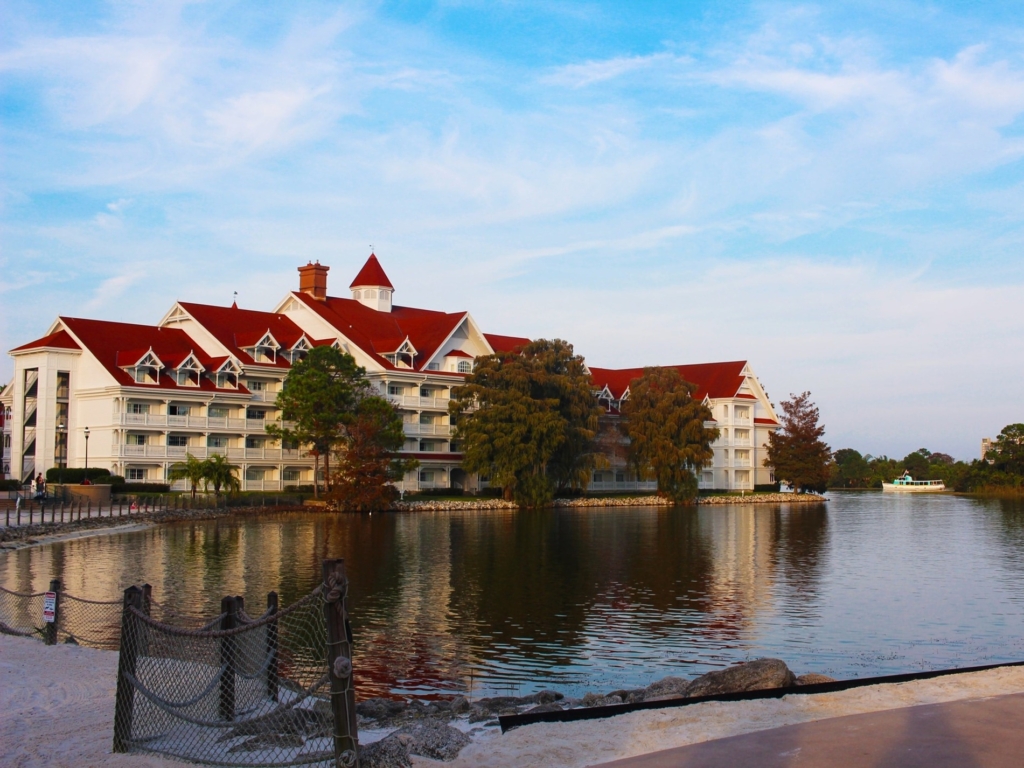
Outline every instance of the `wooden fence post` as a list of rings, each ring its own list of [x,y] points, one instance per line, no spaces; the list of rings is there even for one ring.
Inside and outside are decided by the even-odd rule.
[[[323,561],[322,568],[324,591],[324,607],[327,635],[327,657],[331,688],[331,701],[334,723],[334,745],[336,765],[350,768],[359,767],[358,740],[351,656],[351,638],[348,625],[347,606],[347,593],[348,583],[343,559]]]
[[[278,621],[275,619],[267,623],[266,652],[269,659],[267,671],[266,687],[267,695],[272,701],[277,701],[279,681],[279,654]],[[279,610],[277,593],[272,591],[267,594],[267,613],[274,616]]]
[[[124,591],[118,671],[116,690],[113,753],[126,753],[132,737],[132,724],[134,705],[134,685],[129,681],[128,676],[134,677],[136,672],[139,644],[143,630],[139,625],[139,621],[131,611],[131,607],[144,612],[144,594],[142,589],[132,585]]]
[[[220,652],[220,662],[224,670],[221,674],[219,712],[221,719],[230,721],[234,719],[235,709],[235,636],[221,637]],[[222,598],[221,611],[224,616],[221,621],[220,630],[227,630],[234,629],[237,625],[237,607],[236,598],[228,596]]]
[[[58,638],[58,623],[60,620],[60,598],[61,582],[58,578],[50,581],[49,591],[56,594],[54,610],[54,617],[52,622],[46,624],[45,631],[45,645],[56,645]]]

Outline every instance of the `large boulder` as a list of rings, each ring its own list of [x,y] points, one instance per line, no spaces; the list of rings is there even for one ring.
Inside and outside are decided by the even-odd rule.
[[[405,743],[410,754],[416,755],[442,761],[453,761],[462,749],[471,742],[470,737],[463,732],[447,724],[435,721],[426,721],[405,726],[392,734]]]
[[[752,691],[794,686],[797,678],[784,662],[778,659],[763,658],[732,666],[725,669],[708,673],[693,680],[685,689],[685,696],[695,697]]]
[[[405,726],[379,741],[360,747],[360,764],[362,768],[412,768],[411,756],[415,755],[441,761],[452,761],[457,757],[462,748],[470,743],[470,738],[464,733],[444,723],[436,721],[425,721]]]
[[[661,700],[669,698],[685,696],[688,689],[695,681],[690,681],[680,677],[669,676],[653,683],[648,686],[642,692],[642,697],[634,697],[640,701]]]

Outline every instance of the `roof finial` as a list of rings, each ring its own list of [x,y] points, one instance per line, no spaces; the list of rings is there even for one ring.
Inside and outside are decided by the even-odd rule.
[[[375,253],[373,244],[370,244],[369,247],[371,251],[371,255],[375,255],[373,254]]]
[[[234,290],[233,295],[233,301],[232,308],[236,309],[238,308],[237,304],[237,300],[238,292]]]

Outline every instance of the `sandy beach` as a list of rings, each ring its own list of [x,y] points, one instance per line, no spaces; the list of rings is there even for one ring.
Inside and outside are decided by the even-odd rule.
[[[502,734],[496,727],[472,727],[458,722],[474,739],[449,766],[453,768],[486,768],[559,766],[578,768],[674,747],[792,724],[918,705],[1024,692],[1024,668],[1017,667],[890,685],[871,686],[832,694],[790,695],[781,699],[728,703],[712,702],[686,707],[637,712],[609,719],[570,723],[536,724]],[[35,640],[0,635],[0,763],[6,766],[181,766],[189,764],[155,757],[110,754],[117,653],[64,645],[47,647]],[[422,758],[413,758],[416,766],[445,765]],[[364,742],[383,735],[366,733]]]

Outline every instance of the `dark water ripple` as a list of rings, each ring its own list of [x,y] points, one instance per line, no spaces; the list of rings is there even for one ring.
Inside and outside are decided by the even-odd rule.
[[[248,608],[275,589],[287,605],[317,584],[322,557],[345,557],[349,569],[360,695],[410,695],[524,693],[549,687],[571,692],[636,687],[668,674],[687,676],[766,654],[783,658],[796,670],[855,677],[1024,659],[1024,510],[1020,504],[945,496],[896,497],[875,493],[836,493],[828,505],[745,506],[671,510],[658,508],[337,516],[292,515],[175,524],[140,532],[69,541],[0,555],[0,583],[11,589],[41,591],[57,575],[73,595],[113,600],[127,584],[150,582],[159,601],[173,601],[179,613],[197,618],[218,614],[222,594],[245,594]]]

